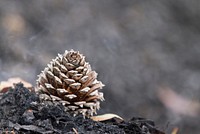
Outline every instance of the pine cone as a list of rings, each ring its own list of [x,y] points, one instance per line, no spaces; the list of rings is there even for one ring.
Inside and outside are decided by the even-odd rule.
[[[66,50],[63,55],[59,54],[56,58],[51,61],[40,75],[38,75],[37,85],[36,89],[40,95],[40,100],[50,100],[53,102],[59,102],[63,104],[68,112],[70,112],[76,115],[80,113],[88,117],[93,116],[94,112],[96,115],[96,110],[100,109],[100,101],[104,101],[103,94],[104,93],[97,91],[104,86],[101,82],[97,80],[97,73],[94,71],[92,71],[89,63],[85,61],[85,57],[77,51],[72,50],[68,51]]]

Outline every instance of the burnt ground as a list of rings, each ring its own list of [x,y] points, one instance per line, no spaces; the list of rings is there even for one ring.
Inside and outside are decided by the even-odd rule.
[[[78,133],[79,134],[125,134],[164,134],[156,128],[153,121],[142,118],[137,118],[135,117],[128,121],[127,122],[123,121],[117,121],[117,119],[113,119],[107,120],[103,122],[97,122],[90,119],[89,118],[85,119],[80,115],[75,117],[64,111],[64,107],[59,104],[55,105],[50,102],[40,102],[38,96],[34,92],[22,86],[24,85],[20,83],[15,85],[15,88],[10,89],[9,91],[5,93],[0,95],[0,133],[6,133],[10,132],[18,134],[19,133],[30,134],[28,133],[43,134],[49,134],[53,133],[62,134],[60,133],[74,134]]]

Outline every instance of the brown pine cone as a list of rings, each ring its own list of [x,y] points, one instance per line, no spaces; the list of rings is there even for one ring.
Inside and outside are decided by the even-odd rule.
[[[97,73],[94,71],[92,71],[89,63],[85,61],[85,57],[77,51],[72,50],[68,51],[66,50],[63,55],[59,54],[56,58],[51,61],[40,75],[38,75],[37,85],[36,89],[40,95],[40,100],[50,100],[57,103],[60,102],[65,106],[66,110],[74,115],[76,115],[80,113],[88,117],[93,116],[94,112],[96,115],[96,110],[100,109],[100,101],[104,101],[103,94],[104,93],[97,91],[104,86],[101,82],[97,80]]]

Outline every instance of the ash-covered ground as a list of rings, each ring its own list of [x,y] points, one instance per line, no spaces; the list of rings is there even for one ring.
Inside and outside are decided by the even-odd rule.
[[[199,81],[200,77],[200,4],[199,0],[193,0],[189,1],[185,0],[150,1],[146,0],[141,1],[133,0],[103,0],[99,1],[95,0],[79,0],[75,1],[71,0],[37,0],[31,1],[23,0],[19,1],[9,0],[2,0],[0,3],[0,81],[5,80],[11,77],[18,76],[34,84],[37,76],[47,63],[59,53],[63,53],[65,49],[71,49],[78,50],[85,55],[87,60],[91,65],[99,74],[99,79],[106,85],[103,90],[106,101],[102,103],[102,107],[100,113],[114,113],[128,119],[134,116],[140,116],[154,120],[164,130],[170,133],[172,128],[177,127],[180,129],[180,133],[184,134],[191,133],[195,134],[199,133],[200,129],[199,125],[200,119],[198,118],[200,114],[199,107],[200,85]],[[163,102],[159,90],[170,89],[180,96],[174,97],[189,100],[188,108],[182,103],[176,103],[176,99],[167,98],[173,102],[168,103]],[[184,106],[188,109],[185,112]],[[174,106],[170,104],[179,104]],[[196,107],[194,108],[193,101]]]
[[[64,110],[64,106],[60,103],[54,104],[50,101],[40,101],[38,95],[33,91],[35,90],[30,91],[30,90],[24,87],[22,83],[17,83],[19,84],[15,84],[15,87],[10,89],[5,93],[0,94],[0,133],[3,134],[11,133],[18,134],[65,134],[124,134],[164,134],[164,132],[159,131],[155,126],[153,121],[142,118],[138,118],[134,117],[128,122],[121,120],[120,122],[114,119],[109,120],[101,122],[94,121],[88,118],[84,118],[80,115],[76,116],[71,115]]]

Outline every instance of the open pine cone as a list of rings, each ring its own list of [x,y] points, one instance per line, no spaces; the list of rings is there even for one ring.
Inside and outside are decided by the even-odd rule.
[[[80,113],[88,117],[93,116],[94,112],[96,115],[96,110],[100,109],[100,101],[104,101],[103,94],[104,93],[97,91],[104,86],[101,82],[97,80],[97,73],[94,71],[92,71],[89,63],[85,61],[85,57],[77,51],[72,50],[68,51],[66,50],[63,55],[59,54],[56,58],[51,61],[40,75],[38,75],[37,86],[36,88],[38,93],[40,94],[40,100],[50,100],[53,102],[59,102],[63,104],[68,112],[70,112],[75,115]]]

